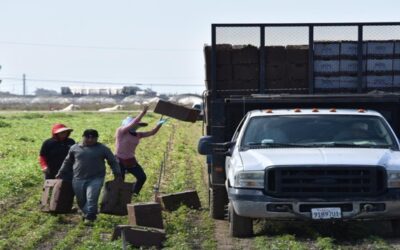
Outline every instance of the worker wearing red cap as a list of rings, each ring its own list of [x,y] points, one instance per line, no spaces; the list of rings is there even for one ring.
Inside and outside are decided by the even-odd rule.
[[[52,133],[52,137],[44,141],[41,148],[39,157],[39,161],[42,171],[45,175],[45,179],[55,179],[55,176],[58,172],[71,146],[75,144],[75,141],[69,137],[73,129],[69,128],[63,124],[58,123],[53,125],[51,132]]]

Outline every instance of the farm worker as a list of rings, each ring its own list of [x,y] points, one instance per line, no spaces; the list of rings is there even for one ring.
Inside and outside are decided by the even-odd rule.
[[[86,224],[91,224],[97,218],[98,206],[98,201],[100,193],[105,177],[106,172],[105,163],[105,159],[111,168],[115,178],[122,181],[120,169],[114,155],[108,147],[98,142],[99,133],[93,129],[86,129],[82,136],[82,142],[72,146],[59,171],[56,177],[61,178],[66,174],[71,171],[73,172],[72,186],[76,196],[78,205],[84,214],[84,220]]]
[[[155,135],[159,130],[164,122],[165,123],[167,119],[160,119],[157,123],[156,127],[150,131],[144,132],[139,132],[136,130],[140,127],[147,126],[147,124],[140,122],[143,117],[146,113],[148,109],[148,106],[144,106],[143,111],[135,118],[129,116],[123,120],[121,125],[116,131],[116,140],[115,144],[116,156],[119,162],[121,169],[122,178],[125,179],[125,172],[133,174],[137,180],[133,188],[133,195],[137,196],[141,190],[143,185],[145,182],[147,177],[143,169],[136,159],[135,155],[135,151],[141,139],[147,137]]]
[[[63,124],[58,123],[54,124],[51,130],[52,137],[44,141],[41,147],[39,157],[39,161],[43,174],[44,172],[45,179],[55,179],[55,176],[58,172],[71,146],[75,144],[75,141],[69,137],[73,129],[69,128]],[[71,176],[68,178],[71,179]]]

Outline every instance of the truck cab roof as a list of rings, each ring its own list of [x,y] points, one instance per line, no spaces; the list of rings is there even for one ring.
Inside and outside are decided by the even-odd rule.
[[[382,115],[376,111],[372,110],[356,109],[316,109],[318,108],[310,109],[304,109],[297,108],[293,109],[274,109],[254,110],[249,112],[250,117],[260,116],[277,115],[360,115],[377,116],[382,117]]]

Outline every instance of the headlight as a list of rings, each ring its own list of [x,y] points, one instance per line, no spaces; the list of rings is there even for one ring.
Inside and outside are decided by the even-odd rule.
[[[264,187],[264,171],[242,171],[244,172],[240,172],[235,176],[234,185],[235,187],[240,188],[248,188],[263,189]]]
[[[400,188],[400,171],[396,171],[390,170],[387,172],[388,176],[388,181],[387,179],[388,184],[388,188]]]

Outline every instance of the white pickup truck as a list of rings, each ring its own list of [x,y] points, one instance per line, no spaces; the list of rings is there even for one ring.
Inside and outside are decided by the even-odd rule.
[[[230,142],[223,145],[227,149],[225,166],[226,178],[226,186],[229,202],[229,212],[230,232],[232,236],[243,237],[252,235],[252,221],[256,218],[266,218],[270,220],[342,220],[387,219],[392,221],[394,232],[400,233],[400,159],[399,142],[387,121],[377,112],[369,110],[327,109],[293,109],[289,110],[256,110],[248,112],[239,125]]]

